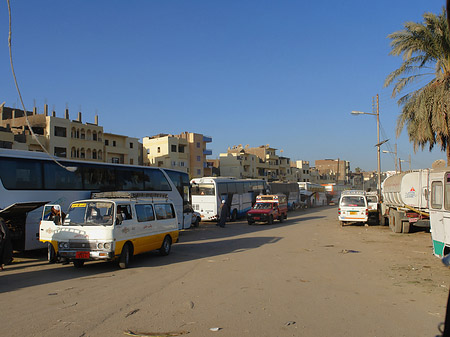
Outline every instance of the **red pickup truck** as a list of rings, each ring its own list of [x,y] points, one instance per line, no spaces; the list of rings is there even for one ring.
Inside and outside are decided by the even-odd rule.
[[[287,199],[285,195],[281,194],[274,195],[261,195],[257,196],[256,202],[252,209],[247,212],[247,221],[250,226],[256,222],[264,222],[270,224],[272,224],[275,219],[278,219],[282,223],[287,217]]]

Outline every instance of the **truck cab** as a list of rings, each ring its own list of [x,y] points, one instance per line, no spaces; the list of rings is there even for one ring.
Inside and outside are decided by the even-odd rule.
[[[263,222],[268,224],[272,224],[275,219],[276,219],[282,222],[287,218],[287,213],[288,209],[286,196],[283,194],[278,194],[274,195],[261,195],[257,196],[255,205],[253,206],[251,210],[247,212],[247,221],[250,226],[256,222]]]

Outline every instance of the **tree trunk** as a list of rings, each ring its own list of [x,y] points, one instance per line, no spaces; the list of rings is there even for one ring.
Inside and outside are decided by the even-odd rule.
[[[447,158],[447,166],[450,166],[450,144],[447,144],[446,150]]]

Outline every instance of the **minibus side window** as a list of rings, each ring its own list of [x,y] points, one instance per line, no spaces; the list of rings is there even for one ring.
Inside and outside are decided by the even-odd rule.
[[[444,206],[445,210],[450,210],[450,176],[447,172],[445,181],[444,198]]]
[[[117,214],[121,214],[122,216],[123,220],[128,220],[132,219],[131,206],[128,204],[124,204],[126,205],[118,205],[117,208]]]
[[[432,182],[431,191],[431,207],[435,209],[440,209],[442,208],[443,190],[442,182],[438,181],[434,181],[436,182]]]
[[[140,204],[135,206],[136,210],[137,218],[138,222],[153,221],[155,218],[153,210],[153,206],[150,204]]]

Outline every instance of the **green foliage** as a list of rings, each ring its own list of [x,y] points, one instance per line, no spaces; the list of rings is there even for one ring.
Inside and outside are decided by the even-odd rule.
[[[423,23],[405,22],[404,29],[388,35],[392,49],[389,55],[402,56],[403,61],[400,67],[387,76],[384,87],[394,84],[392,95],[394,98],[413,83],[428,78],[432,79],[421,88],[408,92],[399,98],[398,103],[402,109],[397,121],[397,135],[398,137],[405,126],[410,140],[414,145],[414,149],[428,145],[430,151],[436,144],[440,145],[442,151],[447,150],[448,161],[450,160],[448,143],[450,139],[448,110],[450,106],[450,50],[449,30],[445,8],[438,16],[432,13],[424,13],[423,18]]]

